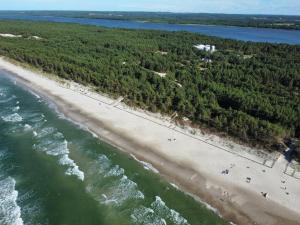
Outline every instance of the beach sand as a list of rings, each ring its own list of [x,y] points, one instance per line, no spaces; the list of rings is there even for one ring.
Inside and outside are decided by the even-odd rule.
[[[11,77],[32,90],[54,102],[60,112],[69,118],[87,128],[100,138],[133,156],[154,172],[158,172],[170,182],[174,184],[184,191],[192,195],[197,199],[208,203],[217,210],[227,220],[237,224],[289,225],[300,224],[300,173],[294,169],[281,154],[267,154],[258,149],[249,148],[225,139],[190,128],[177,126],[170,118],[144,111],[130,108],[121,102],[122,98],[115,100],[103,95],[97,94],[87,87],[67,81],[60,82],[57,77],[46,76],[0,58],[0,69],[13,73]]]

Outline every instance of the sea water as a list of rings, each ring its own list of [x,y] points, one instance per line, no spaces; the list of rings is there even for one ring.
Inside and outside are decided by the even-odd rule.
[[[300,44],[300,30],[273,29],[269,28],[241,27],[216,25],[217,26],[207,25],[169,24],[165,23],[155,23],[147,22],[122,20],[104,19],[75,18],[51,16],[32,16],[24,14],[14,14],[8,15],[0,13],[0,19],[18,20],[41,21],[84,24],[114,28],[137,29],[157,30],[168,31],[184,31],[219,37],[224,38],[244,41],[273,43]]]
[[[14,82],[6,72],[0,71],[0,225],[7,225],[95,225],[193,225],[218,225],[227,223],[211,210],[165,181],[156,173],[149,169],[129,155],[122,153],[58,114],[47,101]]]

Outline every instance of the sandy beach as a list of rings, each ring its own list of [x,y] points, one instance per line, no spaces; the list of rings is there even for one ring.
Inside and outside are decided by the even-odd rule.
[[[128,107],[122,102],[122,98],[115,99],[93,92],[93,88],[84,86],[71,82],[61,80],[53,76],[35,72],[0,58],[0,69],[8,71],[17,82],[29,88],[38,94],[44,96],[55,103],[59,111],[67,117],[87,128],[100,138],[126,152],[144,164],[145,168],[158,172],[170,182],[177,186],[182,190],[192,195],[200,201],[206,202],[216,209],[224,218],[236,224],[243,224],[286,225],[300,224],[300,175],[299,166],[294,162],[290,163],[280,154],[266,154],[263,150],[250,148],[211,134],[205,134],[199,130],[177,125],[168,117]]]

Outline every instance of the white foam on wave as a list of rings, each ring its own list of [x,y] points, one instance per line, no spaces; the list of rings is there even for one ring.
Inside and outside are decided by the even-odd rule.
[[[76,175],[79,179],[83,181],[84,179],[84,174],[79,168],[73,160],[69,158],[68,154],[67,154],[60,156],[59,162],[61,165],[65,165],[69,167],[66,172],[67,175]]]
[[[45,128],[44,128],[37,134],[37,138],[42,138],[55,132],[56,130],[55,128],[51,127],[47,127]]]
[[[179,190],[179,188],[176,184],[172,183],[170,183],[172,187],[173,187],[178,190]]]
[[[43,120],[44,120],[45,116],[44,114],[40,113],[30,112],[26,112],[28,113],[24,113],[24,117],[29,121],[34,123],[35,122],[39,122]]]
[[[103,203],[108,204],[112,204],[120,206],[121,205],[126,201],[129,200],[140,200],[144,199],[144,194],[140,191],[138,190],[137,185],[136,183],[129,179],[128,178],[127,176],[123,175],[122,178],[115,181],[112,184],[108,189],[105,194],[107,197]]]
[[[98,158],[98,163],[97,163],[99,167],[100,168],[98,168],[100,173],[104,173],[111,167],[111,163],[107,156],[105,155],[100,155]]]
[[[102,203],[107,204],[111,204],[115,205],[120,206],[125,202],[129,200],[142,200],[145,198],[143,193],[137,189],[137,184],[124,175],[121,179],[117,180],[114,182],[112,184],[108,189],[105,194],[102,194],[102,196],[105,196],[104,202],[103,200]]]
[[[105,174],[105,177],[108,177],[119,176],[123,175],[125,171],[124,171],[123,167],[122,169],[119,165],[117,165],[113,167],[106,173],[108,174]]]
[[[118,203],[118,200],[113,198],[109,199],[106,194],[102,194],[101,196],[103,197],[104,201],[101,202],[107,205],[108,204],[113,204],[118,205],[119,201]]]
[[[22,205],[21,209],[21,213],[24,224],[33,225],[45,225],[49,224],[48,221],[47,217],[45,214],[45,204],[43,204],[43,198],[41,198],[37,192],[29,188],[23,188],[22,191],[19,191],[18,196],[18,202]]]
[[[129,200],[131,201],[142,200],[145,198],[143,193],[139,190],[137,184],[125,175],[125,170],[118,165],[114,165],[111,161],[106,155],[99,155],[97,160],[91,163],[88,172],[89,177],[97,176],[98,178],[109,179],[108,181],[104,180],[106,184],[104,188],[102,185],[92,179],[91,180],[88,186],[87,191],[92,194],[95,199],[99,201],[103,204],[112,204],[118,206]],[[100,195],[103,198],[99,198]]]
[[[38,99],[42,98],[36,93],[30,90],[29,91],[30,93]]]
[[[6,156],[6,152],[2,151],[0,151],[0,160],[1,160]]]
[[[142,161],[138,159],[137,159],[135,155],[131,154],[131,157],[135,160],[140,163],[145,167],[143,168],[147,170],[151,170],[151,171],[158,174],[159,173],[159,169],[158,171],[151,163],[144,162],[146,161]]]
[[[163,219],[157,216],[153,210],[154,209],[147,208],[143,206],[140,207],[134,210],[132,214],[131,213],[131,218],[134,223],[134,224],[143,225],[167,225],[166,221]]]
[[[58,157],[59,159],[59,163],[64,166],[68,166],[66,173],[66,175],[72,175],[76,176],[79,180],[83,181],[84,179],[84,172],[80,170],[77,164],[73,160],[69,158],[69,153],[70,153],[67,140],[64,139],[64,135],[56,130],[55,128],[51,127],[45,127],[47,128],[43,128],[38,134],[35,130],[34,133],[34,137],[36,137],[39,143],[35,145],[34,148],[40,151],[42,151],[49,155]]]
[[[0,100],[0,103],[5,103],[9,102],[17,97],[14,95],[6,99]]]
[[[66,140],[60,141],[54,140],[50,138],[48,139],[44,139],[40,140],[38,144],[34,146],[37,150],[42,151],[49,155],[54,156],[59,156],[67,154],[69,154],[69,150],[67,146],[68,142]]]
[[[183,217],[176,211],[174,210],[169,208],[162,199],[158,196],[157,197],[156,195],[155,200],[151,205],[151,207],[158,216],[160,216],[160,217],[170,221],[174,224],[177,225],[189,225],[188,221]]]
[[[20,107],[18,106],[15,107],[11,110],[14,112],[18,112],[20,109]]]
[[[159,172],[152,164],[142,161],[140,162],[145,166],[143,167],[147,170],[151,170],[153,172],[158,174]]]
[[[0,97],[5,97],[6,96],[4,92],[0,89]]]
[[[6,122],[13,122],[11,123],[19,122],[23,121],[22,115],[21,117],[18,113],[13,113],[15,114],[11,114],[7,116],[3,116],[1,117],[3,121],[4,120]]]
[[[29,120],[32,124],[33,127],[37,129],[38,129],[45,125],[45,122],[48,122],[44,119],[43,115],[39,115],[39,116],[29,119]]]
[[[0,224],[3,225],[23,225],[23,221],[21,217],[21,210],[17,203],[18,193],[15,189],[15,181],[13,178],[9,177],[8,178],[1,180],[0,181]]]
[[[201,203],[209,210],[213,212],[219,216],[219,217],[223,217],[222,216],[218,210],[219,209],[217,209],[205,202],[200,200]]]
[[[31,130],[32,128],[32,126],[28,124],[25,124],[24,126],[24,130],[27,131]]]

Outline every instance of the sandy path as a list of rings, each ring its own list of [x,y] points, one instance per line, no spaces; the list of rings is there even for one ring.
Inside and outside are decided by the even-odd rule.
[[[300,175],[296,172],[291,176],[286,174],[288,163],[282,156],[278,157],[272,155],[257,156],[257,151],[211,135],[203,135],[199,132],[194,136],[186,129],[182,129],[171,122],[169,118],[164,118],[139,110],[134,110],[117,101],[89,91],[87,88],[71,83],[65,86],[36,73],[32,72],[21,67],[0,59],[0,68],[14,73],[16,77],[21,78],[23,83],[38,92],[45,95],[56,103],[58,107],[65,115],[86,126],[100,137],[129,153],[133,154],[139,159],[150,163],[164,176],[171,182],[176,183],[180,188],[209,203],[218,209],[224,217],[236,223],[243,224],[300,224]]]

